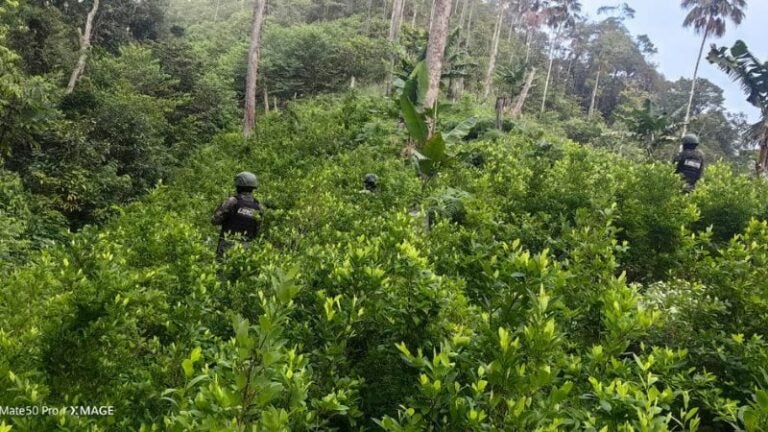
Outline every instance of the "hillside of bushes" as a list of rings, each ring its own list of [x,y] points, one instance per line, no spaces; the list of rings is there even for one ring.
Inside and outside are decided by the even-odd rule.
[[[453,159],[426,183],[401,153],[407,135],[390,100],[351,93],[286,104],[285,110],[261,116],[254,136],[246,141],[238,134],[221,134],[189,155],[170,183],[156,185],[143,199],[119,208],[102,228],[90,226],[1,274],[0,287],[0,406],[114,406],[112,416],[0,416],[3,431],[303,431],[307,430],[464,431],[761,431],[768,425],[768,209],[766,184],[732,172],[728,165],[711,165],[694,193],[686,195],[670,164],[640,161],[569,141],[534,122],[514,123],[506,133],[486,130],[483,114],[458,103],[440,118],[445,130],[474,114],[482,118],[464,140],[447,148]],[[232,175],[246,169],[258,174],[261,184],[255,196],[268,204],[262,237],[249,249],[238,248],[220,264],[214,258],[217,232],[208,219],[213,210],[230,192]],[[362,176],[372,171],[381,177],[381,193],[360,193]]]

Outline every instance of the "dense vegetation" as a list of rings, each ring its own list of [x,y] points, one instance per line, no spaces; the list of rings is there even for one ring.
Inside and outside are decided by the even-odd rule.
[[[443,70],[443,102],[434,110],[419,108],[431,1],[400,1],[402,30],[396,40],[386,38],[392,2],[277,2],[269,5],[258,82],[260,112],[252,137],[240,134],[251,1],[109,1],[98,13],[85,71],[71,95],[64,90],[78,53],[78,33],[92,2],[31,1],[0,6],[0,407],[113,406],[114,415],[0,415],[0,431],[248,430],[525,431],[762,431],[768,426],[768,184],[746,173],[753,156],[745,119],[725,112],[722,90],[703,79],[698,82],[688,127],[702,136],[711,165],[693,193],[685,194],[671,163],[691,81],[668,82],[651,63],[654,46],[647,37],[632,37],[623,25],[630,11],[611,8],[602,22],[546,13],[531,2],[456,2]],[[236,248],[222,263],[214,260],[216,230],[210,223],[211,210],[230,193],[232,174],[248,169],[260,175],[257,197],[268,205],[261,235],[251,249]],[[519,99],[526,75],[538,68],[521,116],[494,111],[492,99],[482,97],[492,47],[498,65],[489,91],[498,98]],[[381,177],[381,193],[361,193],[361,178],[372,171]],[[721,54],[723,68],[737,73],[748,51]],[[552,1],[551,9],[569,11],[577,1]],[[503,33],[496,12],[512,23]],[[555,37],[543,25],[563,30]]]
[[[568,430],[572,429],[645,430],[725,430],[738,423],[756,431],[765,420],[766,308],[764,296],[768,230],[764,200],[765,186],[734,174],[726,165],[715,166],[693,195],[681,194],[680,181],[666,164],[641,164],[545,135],[535,124],[517,128],[503,138],[467,142],[451,147],[456,161],[425,187],[399,155],[404,132],[395,128],[392,113],[378,98],[349,96],[291,105],[287,112],[262,117],[253,144],[233,134],[222,135],[196,153],[171,186],[161,186],[100,230],[88,229],[5,278],[2,305],[2,404],[88,404],[117,406],[115,417],[13,417],[14,430],[134,429],[221,430],[254,423],[256,430],[348,429],[382,427],[387,430]],[[208,213],[229,186],[221,180],[245,166],[260,172],[263,186],[257,195],[274,203],[257,248],[235,254],[222,265],[215,264]],[[381,194],[359,194],[361,175],[372,170],[383,178]],[[440,210],[430,230],[424,223],[429,204]]]

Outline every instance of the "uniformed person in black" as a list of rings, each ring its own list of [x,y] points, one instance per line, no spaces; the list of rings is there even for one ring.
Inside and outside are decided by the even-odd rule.
[[[228,249],[232,247],[235,239],[241,240],[246,248],[260,230],[262,208],[259,202],[253,197],[252,192],[258,185],[258,178],[252,172],[241,172],[235,176],[236,195],[229,198],[216,209],[212,217],[212,224],[221,226],[217,251],[217,258],[222,258]]]
[[[699,142],[699,138],[693,134],[687,134],[682,139],[683,150],[675,156],[674,161],[676,168],[676,172],[682,175],[686,182],[685,192],[689,192],[693,190],[698,180],[702,177],[705,165],[705,161],[703,153],[697,149]]]
[[[363,189],[359,192],[364,193],[379,193],[379,177],[375,174],[369,173],[364,176],[363,181]]]

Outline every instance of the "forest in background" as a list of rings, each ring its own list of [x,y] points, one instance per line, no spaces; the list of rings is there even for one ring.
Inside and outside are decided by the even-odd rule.
[[[113,204],[125,203],[149,190],[172,171],[192,150],[218,132],[236,127],[243,103],[252,3],[247,1],[153,0],[138,2],[123,0],[102,5],[93,22],[93,36],[86,71],[71,94],[64,94],[78,56],[79,38],[90,8],[90,2],[45,1],[10,2],[3,10],[2,129],[0,136],[4,183],[33,195],[29,202],[45,222],[31,229],[27,238],[57,238],[57,229],[76,228],[105,220]],[[638,156],[644,152],[659,160],[672,158],[690,90],[691,80],[667,81],[653,65],[654,44],[646,36],[631,36],[622,23],[633,13],[626,5],[609,5],[599,22],[579,18],[578,2],[566,2],[565,16],[549,17],[544,6],[531,1],[492,3],[456,0],[444,68],[445,101],[467,100],[493,109],[497,96],[507,98],[507,114],[530,72],[535,71],[523,115],[562,129],[569,139]],[[354,79],[357,86],[384,92],[388,86],[388,72],[413,65],[426,46],[431,6],[430,1],[275,2],[267,5],[263,50],[256,92],[260,111],[283,107],[290,100],[346,90]],[[691,131],[699,134],[710,160],[725,158],[746,169],[755,143],[743,137],[749,126],[743,114],[726,112],[722,89],[702,78],[692,104]],[[399,31],[392,37],[393,6],[400,7]],[[494,35],[497,39],[494,72],[488,74]],[[542,105],[549,58],[553,59],[546,100]]]
[[[700,78],[685,122],[691,80],[668,81],[653,65],[654,41],[629,34],[623,23],[633,15],[627,4],[609,2],[595,21],[582,18],[577,0],[487,2],[458,0],[450,4],[437,110],[419,107],[426,94],[425,66],[436,1],[276,1],[266,5],[255,86],[256,122],[249,138],[242,137],[254,3],[244,0],[198,0],[71,2],[34,0],[0,5],[0,284],[0,403],[7,405],[116,405],[119,415],[103,418],[66,416],[0,418],[0,430],[82,430],[597,430],[763,430],[768,423],[768,349],[766,184],[753,174],[759,135],[743,115],[726,112],[722,89]],[[258,251],[238,251],[224,264],[214,262],[208,213],[227,192],[232,174],[248,167],[258,173],[264,186],[258,192],[273,204]],[[695,193],[685,196],[669,162],[685,127],[700,136],[711,167]],[[365,172],[380,173],[384,191],[376,199],[356,193]],[[749,61],[748,51],[736,48],[720,57]],[[759,88],[749,96],[757,106],[767,93]]]

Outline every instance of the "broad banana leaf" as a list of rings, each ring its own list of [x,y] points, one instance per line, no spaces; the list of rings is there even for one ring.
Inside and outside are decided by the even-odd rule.
[[[408,131],[411,136],[418,144],[422,144],[426,142],[428,137],[428,128],[422,114],[419,113],[410,98],[408,96],[406,91],[400,97],[400,108]]]
[[[445,134],[445,138],[446,142],[451,143],[455,143],[460,141],[467,136],[471,129],[476,125],[478,117],[474,116],[467,119],[460,123],[450,131]]]

